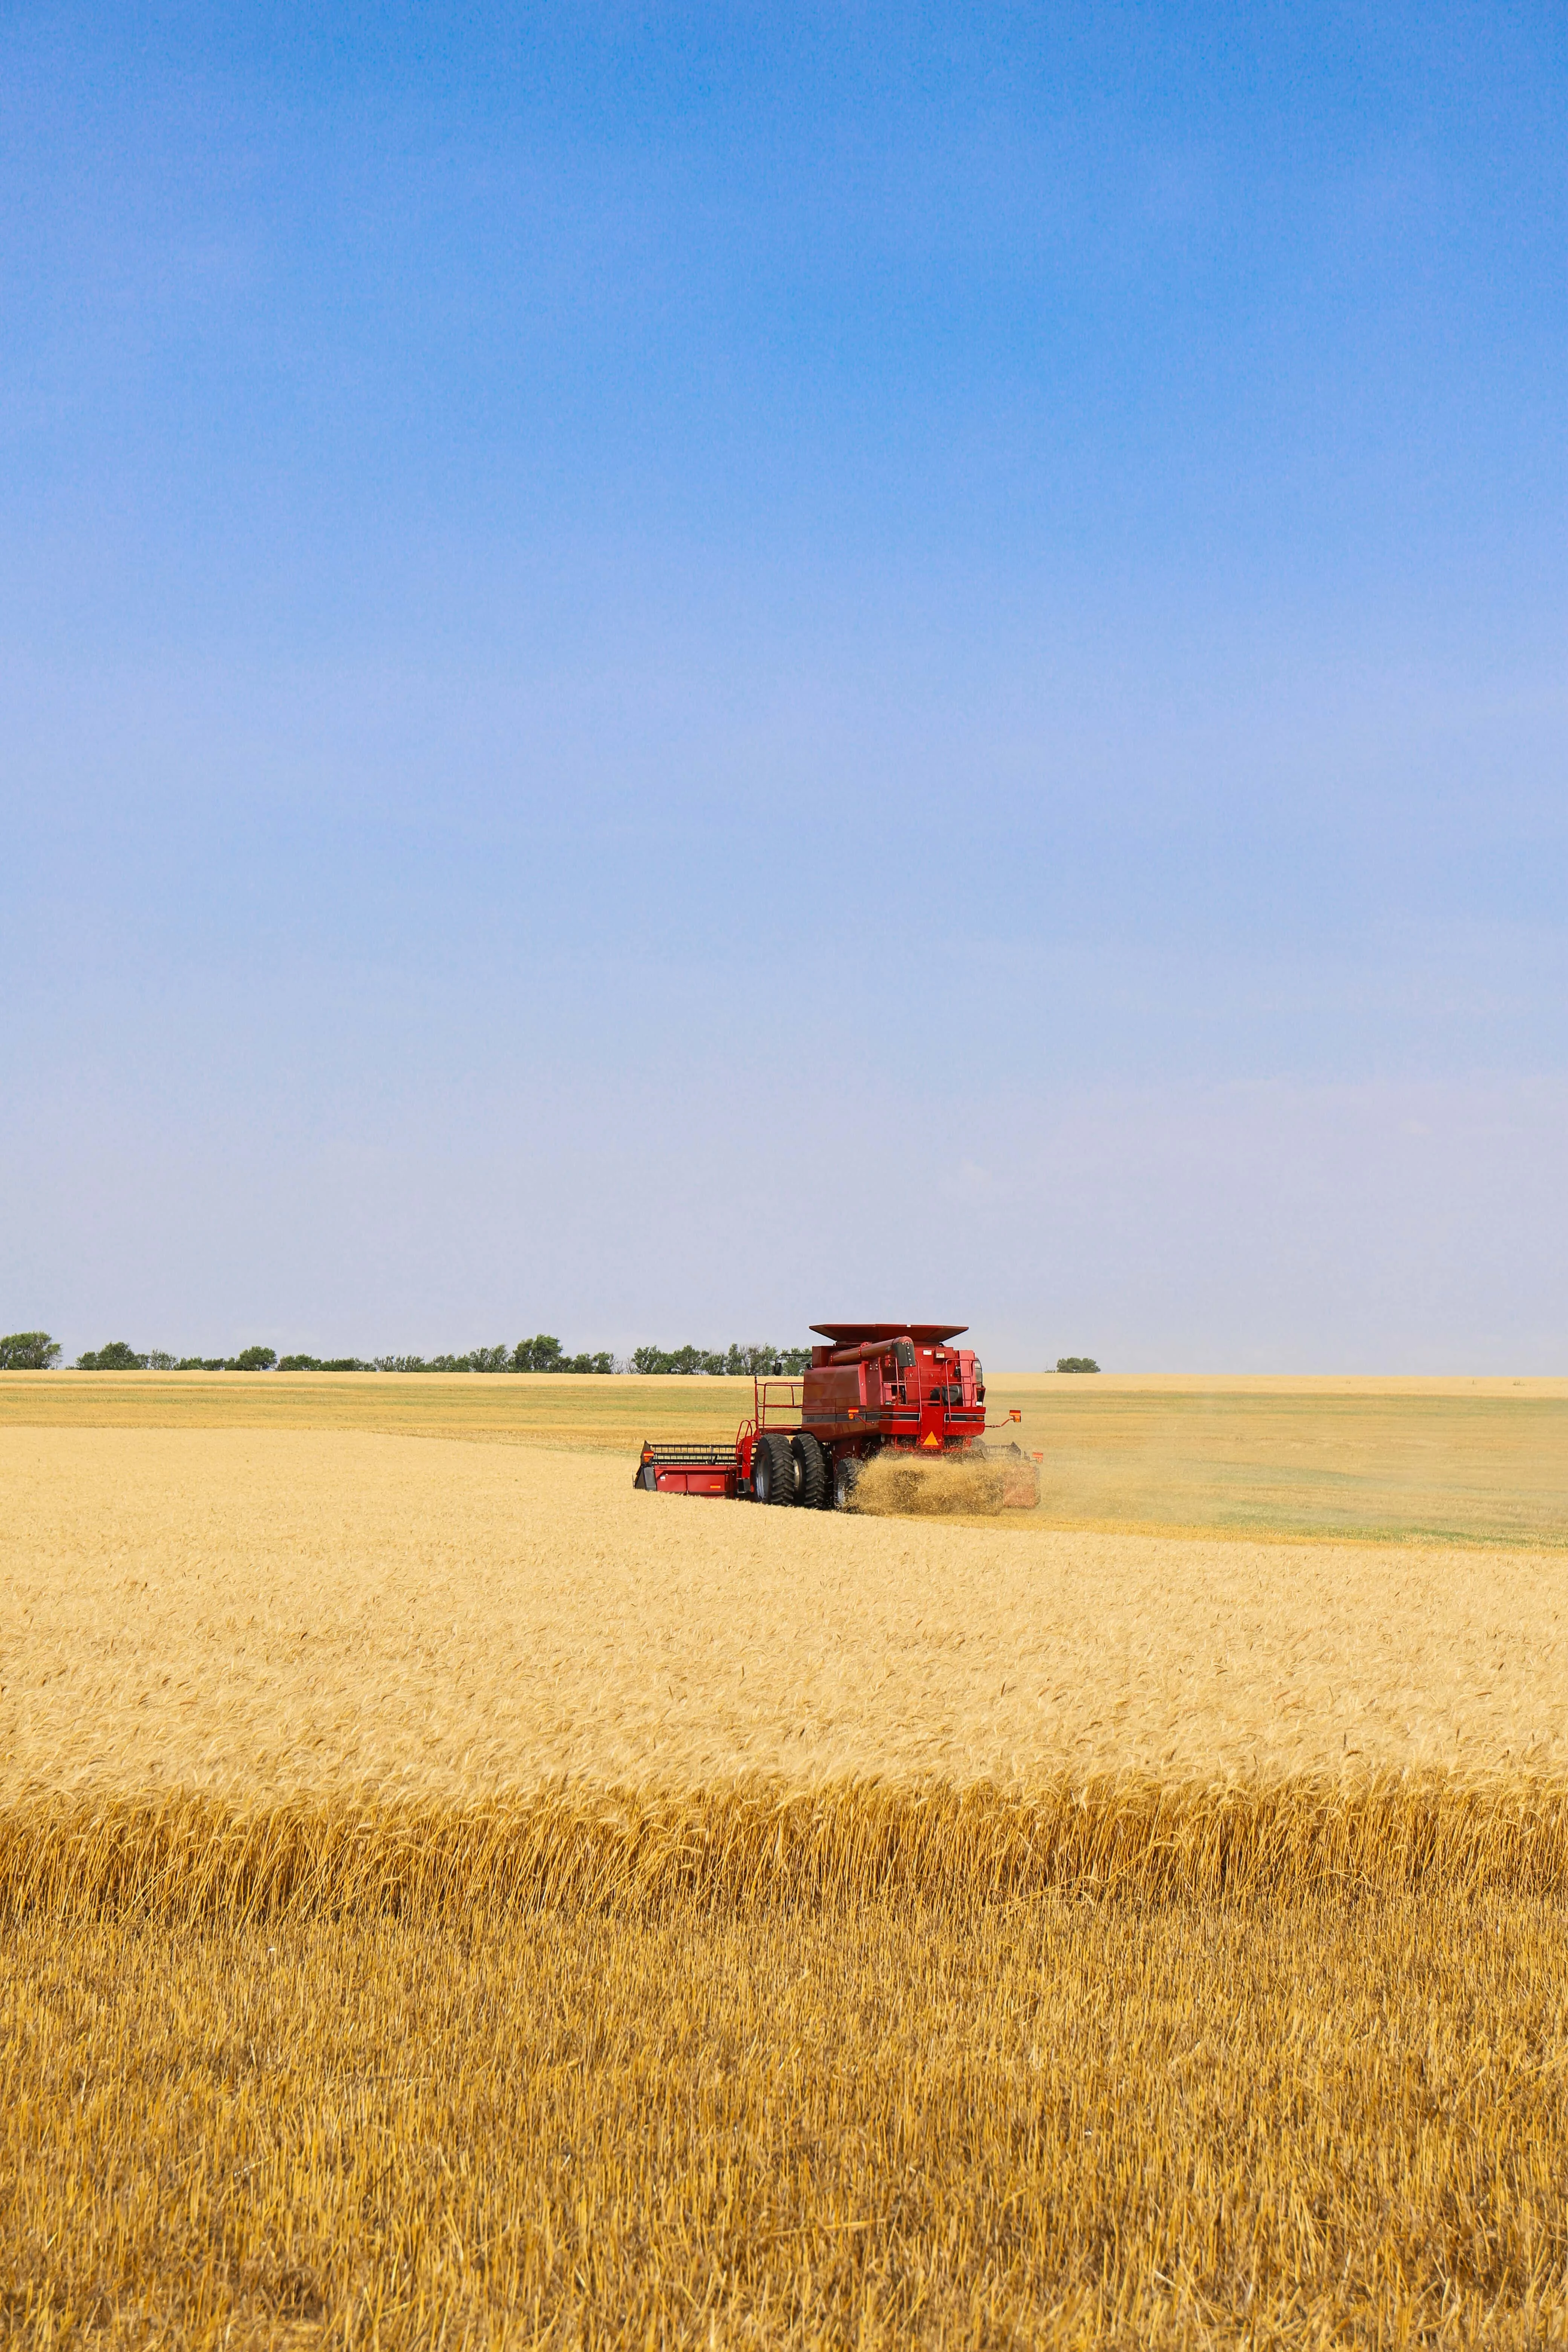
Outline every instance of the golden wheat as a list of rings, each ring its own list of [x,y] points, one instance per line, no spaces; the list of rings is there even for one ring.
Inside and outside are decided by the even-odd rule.
[[[0,2336],[37,2347],[460,2346],[1538,2345],[1568,2336],[1568,1734],[1561,1553],[1165,1540],[694,1505],[634,1494],[620,1460],[339,1431],[11,1428],[0,1435]]]
[[[1568,1545],[1568,1381],[993,1376],[988,1400],[994,1412],[1021,1411],[1020,1443],[1044,1454],[1041,1518],[1056,1527],[1245,1531]],[[353,1430],[514,1445],[611,1451],[629,1464],[645,1435],[727,1439],[752,1406],[750,1381],[626,1377],[0,1373],[0,1426]]]
[[[1560,1905],[1428,1899],[1248,1911],[1043,1899],[952,1920],[893,1905],[790,1921],[673,1909],[432,1929],[391,1920],[165,1929],[33,1924],[0,1940],[0,2329],[26,2345],[221,2347],[711,2346],[1535,2346],[1562,2339],[1568,2296],[1567,1920]]]
[[[0,1695],[0,1801],[34,1788],[230,1790],[249,1801],[310,1789],[466,1798],[568,1780],[686,1788],[754,1775],[802,1784],[865,1777],[1026,1786],[1037,1778],[1138,1771],[1182,1780],[1382,1769],[1568,1770],[1568,1627],[1561,1555],[1111,1538],[767,1510],[637,1494],[619,1462],[349,1433],[9,1430],[0,1433],[7,1506],[0,1543],[5,1618]]]
[[[136,1922],[374,1916],[447,1923],[548,1910],[631,1915],[682,1901],[710,1911],[848,1910],[886,1902],[954,1914],[1054,1892],[1158,1903],[1355,1900],[1430,1891],[1446,1898],[1568,1892],[1568,1783],[1507,1780],[1473,1786],[1436,1774],[1202,1788],[1127,1776],[1011,1796],[985,1788],[910,1790],[853,1784],[805,1791],[758,1784],[673,1794],[635,1789],[552,1792],[480,1804],[302,1800],[253,1807],[185,1792],[158,1798],[39,1799],[0,1811],[0,1919],[115,1917]]]

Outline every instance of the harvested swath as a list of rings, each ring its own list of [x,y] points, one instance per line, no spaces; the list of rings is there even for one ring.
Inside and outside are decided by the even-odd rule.
[[[763,1785],[685,1792],[563,1790],[474,1805],[300,1801],[254,1809],[190,1793],[86,1803],[46,1799],[0,1813],[0,1917],[131,1917],[165,1922],[374,1915],[431,1922],[549,1910],[636,1915],[687,1901],[710,1913],[892,1906],[956,1913],[1060,1891],[1144,1904],[1365,1899],[1415,1892],[1471,1899],[1489,1892],[1554,1894],[1568,1888],[1568,1784],[1514,1782],[1466,1785],[1439,1775],[1379,1776],[1359,1782],[1293,1779],[1269,1786],[1179,1786],[1138,1777],[1051,1788],[1022,1798],[987,1788],[913,1790],[850,1784],[805,1792]]]

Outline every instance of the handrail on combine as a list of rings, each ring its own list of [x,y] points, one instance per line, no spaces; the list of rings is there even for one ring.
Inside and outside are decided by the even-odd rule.
[[[758,1375],[754,1380],[755,1429],[760,1430],[769,1428],[798,1429],[803,1412],[804,1380],[797,1378],[764,1378]]]
[[[804,1379],[753,1376],[753,1412],[740,1425],[736,1439],[737,1460],[749,1460],[752,1442],[765,1429],[795,1432],[800,1428],[804,1412]]]

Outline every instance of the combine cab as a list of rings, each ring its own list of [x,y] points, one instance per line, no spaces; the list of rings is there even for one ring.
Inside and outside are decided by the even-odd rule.
[[[1037,1462],[1016,1445],[986,1445],[984,1370],[973,1351],[950,1346],[967,1327],[838,1324],[813,1327],[826,1343],[813,1348],[811,1365],[801,1379],[757,1376],[752,1412],[730,1446],[645,1442],[636,1476],[637,1486],[658,1492],[723,1496],[812,1508],[845,1507],[864,1462],[890,1449],[907,1456],[942,1461],[984,1456],[1001,1466],[1003,1504],[1031,1508],[1039,1499]]]

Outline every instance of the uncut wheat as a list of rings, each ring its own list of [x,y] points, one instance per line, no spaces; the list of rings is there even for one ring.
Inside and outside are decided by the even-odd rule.
[[[638,1495],[618,1461],[352,1433],[9,1429],[0,1433],[7,1505],[0,1542],[5,1619],[0,1695],[0,1793],[207,1789],[246,1801],[315,1790],[468,1800],[571,1781],[680,1790],[757,1777],[804,1788],[858,1778],[1005,1787],[1129,1772],[1184,1782],[1410,1770],[1551,1778],[1568,1768],[1568,1665],[1562,1554],[1113,1537],[778,1512]]]

